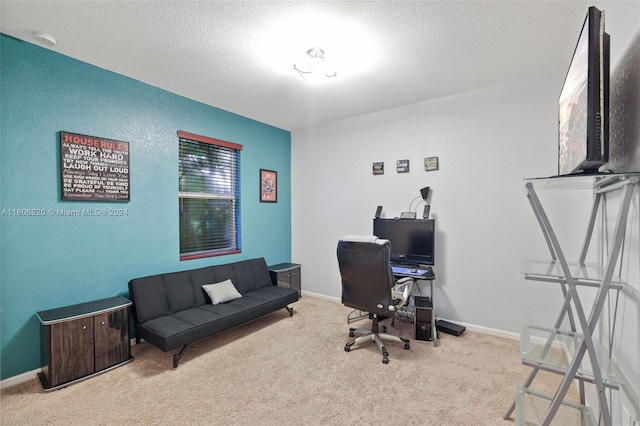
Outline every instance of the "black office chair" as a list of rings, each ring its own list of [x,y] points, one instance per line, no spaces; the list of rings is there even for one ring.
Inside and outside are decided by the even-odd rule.
[[[372,322],[371,330],[362,328],[350,328],[349,337],[354,337],[356,332],[365,334],[346,344],[344,350],[349,352],[351,347],[367,340],[376,342],[383,356],[382,362],[388,364],[388,354],[382,340],[404,343],[404,349],[411,349],[409,340],[386,333],[386,327],[382,326],[382,332],[379,331],[379,316],[387,317],[393,316],[397,310],[408,302],[414,280],[408,277],[395,281],[390,262],[390,245],[388,240],[381,240],[374,236],[368,237],[353,236],[349,235],[338,242],[337,255],[342,282],[342,303],[346,306],[363,311],[368,312]]]

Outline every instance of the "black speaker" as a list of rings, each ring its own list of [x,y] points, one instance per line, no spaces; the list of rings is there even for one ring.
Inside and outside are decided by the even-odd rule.
[[[433,325],[432,320],[432,305],[430,297],[415,296],[414,299],[415,304],[414,311],[415,340],[432,341],[432,336]]]
[[[430,206],[431,205],[426,205],[424,206],[423,215],[423,219],[427,219],[429,218]]]
[[[380,218],[382,210],[382,206],[378,206],[376,211],[375,218],[378,219]]]

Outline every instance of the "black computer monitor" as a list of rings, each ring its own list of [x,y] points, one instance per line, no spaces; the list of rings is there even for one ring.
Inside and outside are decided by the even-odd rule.
[[[435,243],[435,219],[374,219],[373,228],[373,234],[379,238],[389,240],[391,245],[391,260],[397,262],[417,263],[427,265],[434,265]]]

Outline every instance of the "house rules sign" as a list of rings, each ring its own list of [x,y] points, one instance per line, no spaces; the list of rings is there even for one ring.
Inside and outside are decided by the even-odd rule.
[[[130,201],[129,150],[129,143],[120,141],[60,131],[60,136],[62,200],[89,201]]]

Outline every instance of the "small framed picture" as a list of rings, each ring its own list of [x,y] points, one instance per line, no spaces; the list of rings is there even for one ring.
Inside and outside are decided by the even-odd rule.
[[[277,171],[268,170],[260,169],[260,202],[277,202]]]
[[[409,166],[410,162],[409,158],[404,160],[397,160],[397,173],[409,173]]]
[[[429,171],[438,170],[439,166],[438,157],[428,157],[424,159],[424,167],[425,171]]]
[[[384,174],[384,162],[374,162],[372,165],[372,169],[373,175],[380,175]]]

